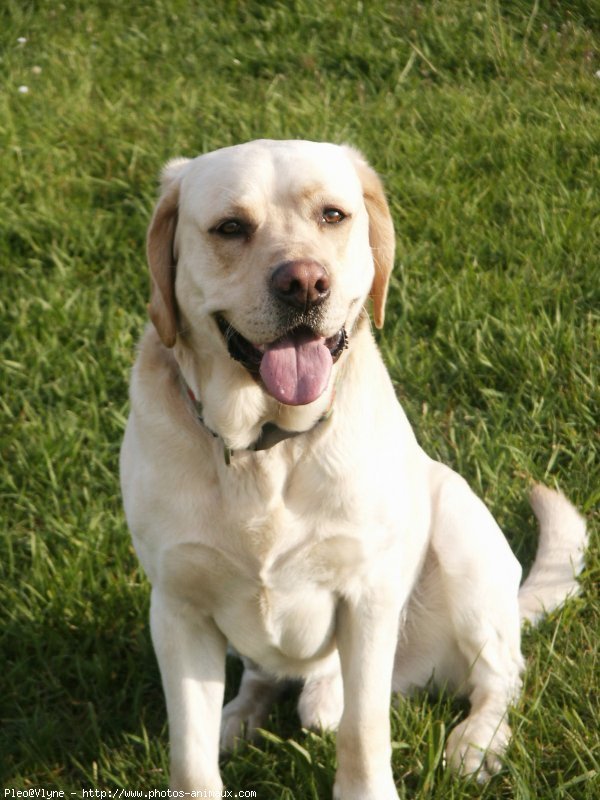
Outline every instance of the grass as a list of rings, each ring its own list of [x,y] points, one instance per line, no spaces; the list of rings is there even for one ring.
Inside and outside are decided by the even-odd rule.
[[[599,14],[596,2],[460,2],[233,2],[34,2],[6,0],[0,10],[0,165],[0,317],[2,525],[0,543],[0,783],[8,789],[164,789],[167,785],[167,736],[162,695],[147,626],[148,586],[135,561],[120,506],[116,461],[127,410],[127,376],[145,316],[148,283],[144,262],[144,237],[162,161],[261,136],[349,141],[362,148],[385,179],[398,232],[397,263],[381,346],[401,399],[426,449],[461,471],[491,506],[520,558],[529,564],[535,544],[532,517],[523,498],[529,480],[558,483],[595,524],[598,498],[599,228]],[[440,758],[442,737],[461,711],[451,700],[420,697],[393,707],[394,767],[401,798],[550,798],[592,800],[599,792],[598,546],[593,538],[581,596],[523,637],[528,666],[523,697],[512,717],[515,734],[505,771],[483,788],[457,779],[443,769]],[[328,797],[335,766],[333,738],[300,732],[291,698],[276,709],[261,744],[243,746],[222,768],[231,789],[256,789],[259,800]]]

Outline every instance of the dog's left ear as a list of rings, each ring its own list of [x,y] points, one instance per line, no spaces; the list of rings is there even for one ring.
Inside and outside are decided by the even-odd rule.
[[[174,243],[177,224],[180,184],[182,172],[189,159],[172,159],[164,168],[161,177],[161,194],[153,215],[147,234],[147,257],[150,270],[152,287],[148,313],[163,343],[170,348],[175,345],[177,334],[177,315],[175,295],[176,256]]]
[[[362,184],[364,201],[369,217],[369,241],[373,254],[375,269],[375,274],[370,294],[373,300],[373,313],[375,326],[380,329],[384,325],[385,306],[391,272],[393,267],[395,246],[395,237],[393,223],[381,180],[359,151],[351,147],[344,147],[356,170]]]

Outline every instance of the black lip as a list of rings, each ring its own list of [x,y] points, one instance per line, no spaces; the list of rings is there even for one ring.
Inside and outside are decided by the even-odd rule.
[[[349,341],[347,332],[344,326],[338,333],[326,340],[325,344],[329,348],[333,361],[334,365],[348,345]]]
[[[229,354],[232,358],[240,363],[249,371],[254,374],[258,374],[263,353],[256,348],[235,329],[221,314],[215,316],[217,324],[227,346]]]
[[[259,375],[260,365],[264,352],[257,348],[237,331],[220,313],[214,317],[226,344],[230,356],[241,364],[254,375]],[[348,346],[348,335],[344,326],[337,333],[325,340],[325,344],[330,352],[334,364],[338,360],[342,353]],[[299,326],[286,332],[283,336],[288,336],[296,331],[309,331],[313,336],[317,334],[308,326]]]

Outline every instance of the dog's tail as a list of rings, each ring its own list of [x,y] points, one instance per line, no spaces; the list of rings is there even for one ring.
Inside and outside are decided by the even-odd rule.
[[[579,585],[576,578],[583,568],[587,536],[585,520],[563,494],[538,484],[533,489],[530,495],[530,503],[538,521],[540,529],[537,553],[529,575],[520,588],[518,598],[521,619],[535,623],[545,614],[560,606],[569,597],[578,593]]]

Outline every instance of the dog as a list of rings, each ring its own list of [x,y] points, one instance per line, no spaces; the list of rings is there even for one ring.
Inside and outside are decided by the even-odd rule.
[[[576,592],[586,539],[585,521],[561,493],[537,485],[530,499],[541,528],[538,552],[528,579],[520,588],[521,568],[492,515],[459,475],[424,454],[399,403],[373,337],[367,306],[371,302],[374,324],[381,329],[394,253],[394,229],[381,181],[364,157],[351,147],[315,142],[259,140],[168,163],[162,174],[162,190],[149,227],[147,249],[151,278],[150,322],[142,338],[131,381],[131,408],[121,452],[120,470],[125,511],[138,557],[151,583],[151,632],[166,698],[170,735],[170,778],[172,789],[220,794],[219,752],[264,724],[283,677],[303,680],[298,713],[305,728],[337,729],[337,770],[332,795],[338,800],[397,800],[392,773],[389,710],[391,691],[407,694],[424,685],[446,687],[469,698],[470,713],[449,735],[444,751],[449,766],[481,780],[498,770],[510,736],[506,711],[519,695],[523,662],[519,643],[522,620],[535,620]],[[238,696],[222,709],[227,645],[243,657],[245,667]]]

